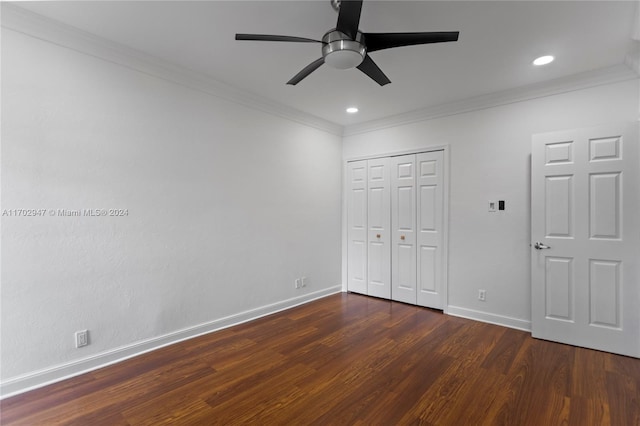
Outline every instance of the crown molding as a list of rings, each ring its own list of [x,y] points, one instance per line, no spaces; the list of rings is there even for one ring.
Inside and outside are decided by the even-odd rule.
[[[349,136],[443,117],[540,98],[602,85],[618,83],[639,78],[637,74],[627,65],[621,64],[615,66],[589,71],[552,80],[488,94],[426,108],[411,111],[377,120],[346,126],[342,136]]]
[[[12,3],[1,2],[2,27],[63,47],[159,78],[238,104],[324,131],[338,136],[342,135],[344,128],[340,125],[224,83],[206,75],[192,71],[142,52],[102,38],[76,28],[26,10]]]

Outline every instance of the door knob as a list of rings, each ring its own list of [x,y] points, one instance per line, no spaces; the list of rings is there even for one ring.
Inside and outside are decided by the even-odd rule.
[[[380,234],[376,234],[376,238],[379,238],[377,239],[381,238],[381,235]]]
[[[405,240],[405,236],[403,234],[402,236],[401,234],[400,239],[404,241]]]
[[[540,242],[535,242],[534,244],[534,248],[538,250],[546,249],[550,249],[551,247],[544,244]]]

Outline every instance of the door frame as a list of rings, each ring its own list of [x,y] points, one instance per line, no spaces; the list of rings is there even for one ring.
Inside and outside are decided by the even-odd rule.
[[[440,145],[434,145],[408,150],[386,152],[370,155],[343,158],[342,183],[342,275],[342,292],[347,292],[347,283],[348,279],[347,270],[348,261],[347,256],[348,247],[347,202],[346,195],[348,192],[348,163],[354,161],[375,159],[379,158],[405,155],[436,151],[443,151],[443,164],[445,169],[443,176],[443,229],[442,260],[443,266],[442,270],[443,290],[443,312],[448,314],[448,301],[449,237],[449,198],[450,160],[450,148],[449,144],[444,144]]]

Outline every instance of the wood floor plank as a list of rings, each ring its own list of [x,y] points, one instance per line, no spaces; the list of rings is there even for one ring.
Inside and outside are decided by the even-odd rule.
[[[605,365],[608,354],[583,348],[573,348],[574,355],[573,370],[571,385],[571,395],[584,397],[586,399],[604,403],[607,399],[606,376],[606,372]]]
[[[570,426],[599,425],[612,425],[608,405],[582,396],[572,396],[569,402],[570,407],[568,420],[567,424]]]
[[[637,426],[640,425],[640,376],[629,376],[608,372],[606,375],[606,386],[608,397],[607,401],[610,409],[610,417],[612,425],[625,424]]]
[[[1,425],[196,425],[441,425],[581,425],[640,426],[640,360],[533,339],[528,333],[446,315],[434,310],[344,292],[243,324],[172,345],[96,371],[1,401],[0,418]]]
[[[481,424],[482,419],[486,418],[489,410],[496,398],[496,389],[502,389],[506,384],[506,376],[486,370],[476,369],[477,374],[470,374],[464,370],[460,371],[461,376],[467,375],[468,379],[463,382],[455,395],[450,392],[446,402],[432,405],[432,411],[425,410],[417,413],[420,419],[436,423],[440,422],[445,424],[474,425]],[[425,394],[422,399],[429,400],[429,395]]]
[[[568,346],[540,340],[527,339],[518,354],[508,374],[510,378],[509,383],[506,388],[500,390],[500,398],[496,400],[495,406],[497,413],[491,413],[491,417],[495,417],[498,424],[536,425],[541,424],[562,424],[566,415],[566,397],[570,396],[571,353],[572,348]]]
[[[518,350],[521,348],[522,344],[527,338],[529,334],[523,331],[511,329],[504,329],[504,332],[497,343],[487,355],[481,366],[486,369],[496,372],[496,373],[507,374],[512,365]]]

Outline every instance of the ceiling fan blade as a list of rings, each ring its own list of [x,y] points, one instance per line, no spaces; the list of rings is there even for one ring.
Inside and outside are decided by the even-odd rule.
[[[378,66],[375,63],[370,57],[369,55],[366,55],[363,61],[357,68],[379,84],[381,86],[391,83],[391,82]]]
[[[318,68],[324,63],[324,58],[322,57],[308,65],[291,79],[286,83],[290,85],[295,85],[297,84]]]
[[[336,28],[337,30],[349,36],[353,40],[355,41],[358,30],[362,6],[362,0],[341,0],[338,18]]]
[[[391,48],[404,46],[458,41],[459,32],[455,32],[424,32],[402,33],[364,33],[364,40],[368,52]]]
[[[237,40],[260,41],[267,41],[290,42],[296,42],[319,43],[323,43],[322,41],[299,37],[278,35],[249,34],[236,34],[235,39]]]

